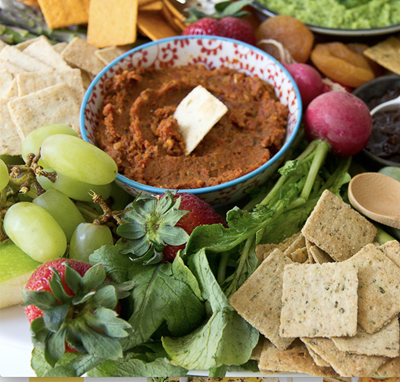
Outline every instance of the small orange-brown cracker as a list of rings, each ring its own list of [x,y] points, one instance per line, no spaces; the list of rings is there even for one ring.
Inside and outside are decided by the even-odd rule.
[[[137,20],[138,8],[138,0],[120,0],[116,3],[109,0],[91,0],[90,4],[87,42],[100,48],[105,47],[130,44],[136,41]]]
[[[38,0],[40,7],[45,19],[46,23],[51,29],[64,27],[77,24],[84,24],[88,22],[88,0]]]
[[[138,15],[138,28],[141,33],[149,38],[154,41],[163,38],[177,36],[178,34],[167,22],[161,13],[162,12],[145,11],[141,11]],[[157,25],[157,28],[154,28],[154,25]]]

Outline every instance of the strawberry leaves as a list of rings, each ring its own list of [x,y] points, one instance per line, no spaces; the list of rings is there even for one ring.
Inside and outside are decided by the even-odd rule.
[[[128,337],[132,332],[132,327],[127,321],[120,319],[115,311],[119,299],[128,296],[133,285],[130,281],[117,285],[112,285],[106,277],[106,273],[103,265],[98,264],[88,269],[82,277],[66,260],[65,264],[65,275],[64,280],[58,271],[54,268],[50,268],[53,276],[48,280],[51,291],[41,291],[23,290],[24,306],[34,305],[43,311],[43,316],[35,319],[31,325],[34,341],[44,346],[44,359],[53,367],[62,358],[66,349],[66,342],[79,352],[102,358],[119,359],[124,355],[119,340]]]
[[[119,242],[123,245],[119,252],[122,254],[128,255],[135,261],[140,261],[147,265],[156,264],[162,260],[163,256],[162,250],[168,245],[178,246],[186,243],[189,237],[185,230],[179,227],[175,226],[179,221],[188,212],[179,209],[181,198],[174,199],[174,194],[167,190],[158,201],[156,197],[144,195],[139,195],[120,216],[123,224],[117,228],[117,232],[123,239]]]

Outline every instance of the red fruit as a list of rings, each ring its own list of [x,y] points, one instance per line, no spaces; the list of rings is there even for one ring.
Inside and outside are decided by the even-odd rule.
[[[220,25],[222,29],[222,36],[239,40],[252,45],[256,45],[256,39],[251,24],[247,21],[243,19],[236,18],[236,17],[229,16],[221,19],[220,21]]]
[[[221,31],[219,20],[212,18],[203,18],[195,22],[190,25],[183,30],[182,35],[209,35],[222,36]]]
[[[71,296],[75,296],[71,289],[65,284],[65,265],[62,263],[68,262],[74,270],[76,270],[82,277],[91,266],[90,264],[84,263],[71,259],[59,258],[42,264],[32,274],[27,283],[25,288],[34,291],[51,291],[49,281],[52,278],[53,272],[50,268],[54,268],[61,276],[66,293]],[[25,306],[25,311],[30,324],[37,318],[43,316],[43,311],[33,305]]]
[[[226,37],[236,39],[256,46],[256,41],[252,26],[248,21],[231,16],[227,16],[219,20],[210,17],[206,17],[199,20],[190,25],[183,30],[182,35],[210,35]]]
[[[175,226],[182,228],[190,235],[196,227],[201,225],[222,224],[226,226],[225,221],[205,202],[193,194],[187,193],[179,193],[174,196],[175,201],[179,196],[181,199],[180,210],[190,211],[181,218]],[[174,246],[168,245],[163,250],[163,261],[173,261],[178,251],[183,249],[186,245]]]

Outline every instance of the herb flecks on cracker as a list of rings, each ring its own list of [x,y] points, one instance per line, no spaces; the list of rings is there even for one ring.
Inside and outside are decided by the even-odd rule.
[[[281,337],[318,337],[351,336],[356,334],[357,326],[357,290],[358,282],[356,265],[351,266],[340,263],[327,263],[323,264],[298,264],[285,266],[283,277],[282,305],[280,332]]]
[[[310,241],[329,254],[335,261],[343,261],[348,259],[359,251],[363,247],[367,244],[371,243],[376,235],[377,230],[370,222],[335,195],[329,191],[325,189],[317,204],[302,230],[303,235]]]

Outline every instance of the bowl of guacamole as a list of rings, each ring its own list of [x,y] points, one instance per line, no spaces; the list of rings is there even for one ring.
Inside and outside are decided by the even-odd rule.
[[[257,0],[253,5],[261,14],[261,16],[273,16],[277,14],[284,14],[297,18],[309,26],[312,31],[326,34],[343,35],[376,35],[390,33],[400,30],[400,0],[289,0]]]

